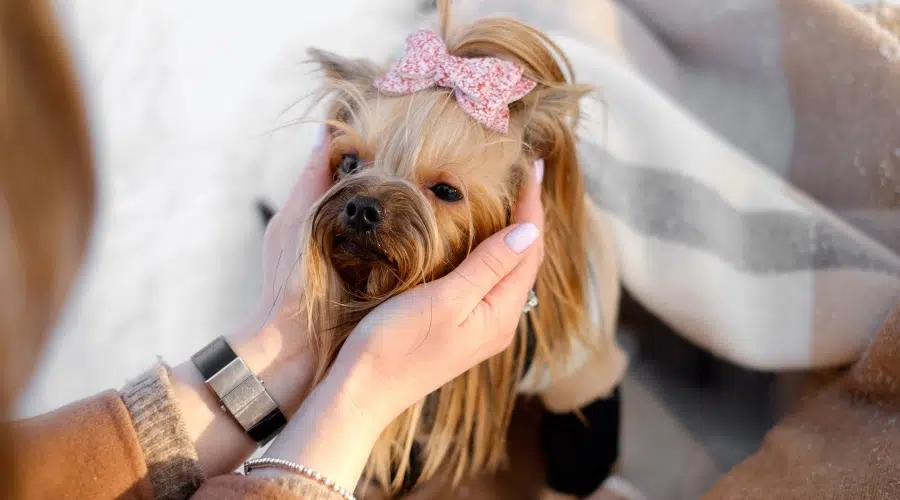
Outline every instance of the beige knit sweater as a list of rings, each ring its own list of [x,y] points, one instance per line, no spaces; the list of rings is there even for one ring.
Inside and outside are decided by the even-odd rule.
[[[189,437],[181,414],[175,402],[173,390],[169,379],[167,366],[160,363],[129,383],[120,391],[120,395],[131,417],[143,452],[154,497],[159,500],[179,500],[191,497],[206,479],[199,465],[197,453]],[[314,480],[299,475],[295,478],[262,478],[273,483],[305,500],[342,500],[342,497]]]

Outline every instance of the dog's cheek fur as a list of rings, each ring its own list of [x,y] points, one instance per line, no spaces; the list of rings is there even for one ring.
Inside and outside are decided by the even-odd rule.
[[[510,193],[515,191],[506,185],[492,193],[479,189],[474,189],[470,192],[464,206],[455,207],[442,225],[442,234],[446,234],[445,241],[453,257],[451,263],[453,268],[459,265],[472,250],[493,234],[509,225],[513,201]]]

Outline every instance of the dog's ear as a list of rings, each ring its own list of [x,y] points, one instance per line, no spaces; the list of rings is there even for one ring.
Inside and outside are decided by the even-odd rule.
[[[326,79],[331,81],[351,83],[357,86],[371,86],[376,78],[380,73],[380,68],[370,61],[362,59],[350,59],[331,52],[315,48],[309,48],[308,53],[313,63],[317,64],[323,72]]]
[[[539,149],[550,138],[558,133],[557,128],[560,124],[564,125],[572,125],[578,120],[581,99],[593,91],[593,87],[586,85],[564,84],[559,86],[538,88],[524,98],[519,106],[515,106],[512,114],[519,114],[524,123],[524,142]]]
[[[308,53],[313,63],[317,65],[324,75],[325,83],[324,87],[325,95],[330,95],[330,109],[328,113],[329,118],[342,122],[349,122],[357,112],[365,108],[363,103],[370,94],[375,91],[374,81],[381,73],[380,67],[370,61],[362,59],[350,59],[321,49],[311,48]]]
[[[551,87],[547,87],[536,89],[531,97],[534,101],[533,105],[533,112],[539,114],[548,114],[558,116],[568,116],[577,117],[580,103],[582,98],[593,92],[594,88],[588,85],[572,84],[565,84],[559,86]]]

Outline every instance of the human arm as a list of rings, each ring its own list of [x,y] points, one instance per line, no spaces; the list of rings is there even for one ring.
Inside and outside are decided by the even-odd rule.
[[[263,380],[266,389],[284,414],[289,418],[309,391],[312,378],[314,361],[307,345],[305,324],[297,320],[294,309],[300,292],[296,264],[304,224],[311,206],[327,189],[331,181],[327,160],[329,144],[324,125],[320,125],[310,160],[302,171],[286,203],[267,225],[263,247],[263,290],[257,306],[246,325],[225,337],[237,355],[243,359],[250,371]],[[219,401],[206,385],[204,379],[192,361],[188,360],[176,366],[168,373],[171,384],[171,395],[180,414],[184,432],[195,451],[200,471],[208,477],[233,471],[256,448],[256,444],[228,413],[221,410]],[[154,472],[152,451],[145,446],[152,477]],[[178,435],[177,428],[168,433]]]
[[[140,483],[150,485],[155,498],[185,498],[194,492],[206,478],[230,472],[256,449],[256,445],[230,415],[221,410],[218,402],[191,361],[186,361],[170,369],[161,363],[130,382],[117,394],[111,391],[73,404],[38,418],[16,423],[19,447],[25,454],[34,458],[24,479],[28,490],[36,493],[22,498],[57,497],[70,490],[74,478],[109,478],[90,482],[88,498],[106,498],[119,495],[117,479],[136,488]],[[294,320],[290,304],[295,303],[296,290],[291,256],[296,254],[302,224],[311,205],[326,189],[330,181],[327,165],[327,136],[320,132],[318,145],[285,205],[269,224],[264,241],[264,290],[258,306],[246,326],[226,335],[227,340],[252,371],[262,379],[269,393],[287,416],[292,414],[308,392],[312,374],[312,361],[305,342],[305,330]],[[104,484],[117,494],[104,494]],[[106,453],[92,453],[105,447]]]

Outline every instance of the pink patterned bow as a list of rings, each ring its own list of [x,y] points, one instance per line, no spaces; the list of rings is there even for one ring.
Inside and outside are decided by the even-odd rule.
[[[535,88],[536,83],[523,78],[523,69],[514,63],[496,58],[463,58],[450,55],[445,45],[438,35],[429,30],[420,30],[407,37],[405,54],[387,74],[375,82],[376,87],[383,92],[398,94],[410,94],[436,85],[453,89],[460,107],[471,116],[490,129],[504,133],[508,130],[509,115],[509,104],[522,98]]]

